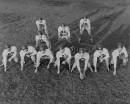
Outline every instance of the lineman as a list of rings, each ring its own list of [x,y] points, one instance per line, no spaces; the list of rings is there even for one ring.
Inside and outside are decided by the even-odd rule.
[[[63,23],[60,27],[59,25],[58,32],[58,40],[61,40],[65,38],[70,44],[70,28],[64,24]]]
[[[115,49],[112,53],[112,57],[111,64],[114,64],[114,70],[113,75],[116,75],[117,63],[118,59],[122,60],[124,66],[127,64],[128,60],[128,54],[126,49],[123,45],[122,43],[118,43],[117,45],[117,49]]]
[[[80,29],[80,35],[79,42],[84,41],[86,42],[87,38],[88,39],[92,40],[90,41],[93,42],[93,40],[91,36],[91,27],[90,20],[86,17],[84,17],[84,18],[80,20],[80,27],[79,25]],[[87,34],[83,34],[84,29],[85,30],[87,30],[88,34],[87,36]]]
[[[86,17],[84,17],[84,18],[80,20],[80,34],[82,34],[85,29],[88,31],[89,35],[91,35],[91,29],[90,20]]]
[[[99,61],[101,64],[104,60],[106,63],[106,65],[109,72],[109,56],[110,58],[108,50],[105,48],[104,49],[102,45],[98,45],[97,48],[98,49],[94,52],[93,63],[95,70],[96,73],[97,71],[97,62]]]
[[[89,53],[85,52],[86,51],[82,48],[81,47],[79,51],[76,55],[75,53],[75,61],[72,68],[71,72],[77,67],[78,70],[80,74],[80,79],[83,79],[85,75],[85,73],[87,69],[88,65],[90,68],[89,60],[90,56],[89,57]],[[83,62],[85,62],[84,67],[83,73],[80,67],[81,62],[85,61]],[[91,70],[92,72],[92,70],[90,67]]]
[[[11,46],[8,44],[4,46],[6,47],[5,48],[2,54],[3,59],[2,60],[2,65],[0,66],[4,66],[5,73],[7,69],[7,63],[9,60],[10,63],[13,58],[15,62],[18,62],[17,51],[17,50],[16,46]],[[10,59],[8,59],[8,58],[9,58]]]
[[[40,46],[40,50],[37,54],[37,58],[36,65],[35,73],[37,73],[39,65],[40,65],[41,61],[45,61],[44,62],[49,60],[49,62],[47,66],[47,69],[49,69],[50,65],[50,63],[52,63],[54,59],[53,55],[50,49],[46,49],[45,46]]]
[[[56,57],[55,66],[57,66],[58,70],[57,72],[59,75],[60,71],[60,66],[61,62],[62,64],[66,64],[66,62],[69,66],[69,70],[70,68],[71,64],[70,66],[71,62],[71,50],[67,47],[59,46],[59,50],[56,54]]]
[[[35,38],[36,42],[36,47],[37,47],[41,44],[45,42],[48,48],[51,48],[50,42],[48,40],[46,36],[47,35],[42,34],[42,32],[40,31],[38,31],[38,36],[37,34]]]
[[[34,47],[28,45],[26,46],[25,44],[23,47],[22,45],[22,50],[20,51],[21,65],[21,70],[22,72],[25,62],[25,57],[30,58],[31,58],[31,59],[34,63],[34,67],[36,64],[36,56],[37,52]]]
[[[45,31],[46,34],[49,39],[47,28],[46,21],[41,18],[43,17],[39,17],[39,20],[36,21],[36,25],[38,29],[38,31]]]

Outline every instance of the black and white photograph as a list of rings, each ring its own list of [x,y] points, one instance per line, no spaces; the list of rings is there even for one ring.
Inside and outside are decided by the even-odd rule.
[[[130,0],[0,0],[0,104],[130,104],[130,64],[129,60],[130,50],[129,42],[130,38]]]

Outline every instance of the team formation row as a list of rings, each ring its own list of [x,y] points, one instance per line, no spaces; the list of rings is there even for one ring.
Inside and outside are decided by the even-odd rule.
[[[62,43],[62,40],[65,39],[68,43],[72,42],[70,40],[70,30],[68,26],[64,25],[60,26],[58,29],[58,42],[60,39],[61,43],[58,47],[58,52],[57,50],[55,55],[54,52],[51,51],[51,45],[49,39],[46,23],[46,21],[41,18],[38,18],[40,19],[36,21],[36,23],[38,30],[38,36],[37,34],[35,38],[36,42],[36,48],[30,45],[23,45],[19,54],[20,56],[21,72],[24,68],[24,66],[26,63],[25,59],[27,58],[31,58],[32,62],[33,61],[35,69],[35,73],[37,73],[39,67],[43,62],[48,61],[47,65],[47,69],[51,68],[50,67],[50,64],[53,63],[54,67],[57,67],[57,73],[60,74],[61,64],[66,65],[67,65],[70,70],[72,71],[76,68],[78,69],[80,76],[81,80],[82,79],[85,77],[85,73],[88,68],[91,69],[92,72],[97,72],[97,65],[100,61],[100,63],[104,62],[106,63],[106,67],[108,70],[109,72],[110,68],[109,66],[112,64],[114,64],[114,70],[113,75],[116,75],[117,63],[118,59],[122,60],[124,66],[127,64],[128,60],[128,55],[127,51],[125,47],[122,43],[118,43],[117,46],[117,48],[110,54],[108,50],[100,44],[101,45],[98,45],[95,51],[92,56],[93,56],[92,59],[94,61],[90,62],[91,58],[89,53],[85,51],[86,49],[81,47],[79,50],[80,51],[73,56],[72,55],[71,48]],[[5,73],[7,69],[7,63],[12,61],[14,59],[15,62],[18,62],[18,54],[17,47],[15,46],[11,46],[8,44],[9,45],[5,45],[5,48],[2,54],[3,57],[1,66],[4,66]],[[86,17],[80,20],[80,30],[81,36],[85,28],[88,32],[88,35],[91,35],[90,20]],[[84,67],[82,72],[82,68],[80,66],[81,63],[84,63]],[[74,59],[74,63],[72,63],[72,59]],[[72,64],[72,68],[71,66]],[[92,67],[93,65],[93,69]]]
[[[27,45],[22,46],[22,50],[20,51],[20,55],[21,71],[23,70],[24,66],[24,64],[26,64],[25,58],[31,58],[31,59],[34,63],[35,68],[35,73],[37,73],[38,69],[38,68],[42,62],[47,61],[48,61],[47,65],[47,69],[49,69],[51,63],[54,63],[54,66],[57,67],[58,71],[57,70],[58,75],[60,72],[60,68],[61,64],[65,64],[69,66],[68,68],[72,71],[77,67],[78,70],[80,74],[80,78],[82,79],[85,75],[86,70],[89,68],[90,68],[93,73],[93,68],[92,70],[91,66],[94,66],[94,71],[97,72],[97,66],[98,62],[103,63],[101,62],[105,62],[108,70],[109,72],[109,66],[110,64],[114,64],[114,70],[113,74],[116,75],[117,63],[118,59],[122,60],[124,66],[125,65],[126,65],[128,61],[128,54],[125,47],[120,43],[117,44],[117,49],[115,49],[112,53],[112,55],[110,55],[107,49],[103,47],[101,46],[103,45],[98,45],[96,50],[95,51],[93,55],[93,61],[91,64],[90,59],[90,54],[86,52],[84,48],[80,48],[78,53],[75,54],[74,57],[71,55],[71,49],[68,47],[64,47],[64,45],[60,45],[59,48],[59,49],[56,53],[56,54],[57,55],[53,55],[53,52],[49,49],[45,47],[47,46],[42,45],[39,47],[39,51],[35,51],[37,50],[32,46]],[[16,46],[14,46],[6,45],[4,50],[3,53],[3,60],[1,61],[4,63],[0,66],[4,66],[5,72],[7,68],[7,62],[10,62],[14,59],[15,62],[18,62],[18,55]],[[84,69],[83,74],[80,67],[80,65],[84,60]],[[75,60],[71,69],[71,61],[72,57]],[[55,58],[53,57],[55,56]],[[110,57],[111,56],[113,57]]]

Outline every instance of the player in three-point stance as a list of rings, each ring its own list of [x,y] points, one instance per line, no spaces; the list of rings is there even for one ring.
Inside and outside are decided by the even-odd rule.
[[[62,24],[62,25],[58,27],[58,41],[62,41],[62,39],[66,39],[70,44],[70,28],[64,24]]]
[[[66,64],[66,62],[69,66],[69,70],[71,66],[71,50],[67,47],[61,46],[60,44],[59,49],[60,50],[56,53],[56,57],[55,66],[57,66],[58,72],[57,70],[58,75],[60,73],[60,69],[61,63],[64,64]]]
[[[2,59],[3,57],[2,61],[2,65],[0,66],[4,66],[4,69],[6,73],[7,67],[7,62],[12,62],[10,61],[14,59],[15,62],[18,62],[17,51],[17,47],[15,46],[11,46],[8,44],[4,46],[6,47],[5,48],[2,54]]]
[[[110,56],[108,51],[105,47],[104,49],[103,46],[101,44],[97,46],[97,49],[94,53],[93,59],[93,63],[95,70],[96,73],[97,71],[97,64],[98,62],[103,63],[101,62],[105,61],[108,71],[109,71],[109,58]]]
[[[80,48],[79,52],[76,54],[75,55],[74,59],[75,57],[75,61],[72,67],[71,73],[77,66],[77,68],[80,74],[80,79],[83,79],[85,77],[85,73],[87,69],[87,67],[90,67],[91,71],[93,72],[93,71],[90,66],[90,65],[89,61],[90,57],[89,53],[85,52],[85,49],[81,48]],[[80,67],[80,64],[83,63],[84,61],[84,68],[83,73]]]
[[[80,26],[79,24],[80,30],[80,34],[82,38],[83,32],[85,30],[87,30],[89,36],[91,41],[93,41],[92,37],[91,36],[91,28],[90,19],[89,19],[86,17],[82,18],[80,21]],[[80,43],[81,39],[81,37],[79,40]]]
[[[41,33],[43,32],[39,31],[38,32],[38,36],[37,34],[35,38],[36,42],[36,47],[37,47],[41,44],[45,43],[50,50],[51,46],[51,45],[47,37],[45,37],[47,36]]]
[[[24,45],[23,47],[22,45],[22,50],[20,52],[21,63],[20,61],[21,65],[21,70],[22,72],[25,62],[25,57],[30,58],[31,58],[31,59],[34,63],[34,67],[36,64],[36,56],[37,52],[35,48],[32,46],[28,45]]]
[[[127,51],[125,47],[122,43],[118,43],[117,45],[117,49],[115,49],[112,53],[111,65],[112,64],[114,64],[114,70],[113,75],[116,75],[117,71],[116,72],[117,67],[117,63],[119,59],[122,60],[124,66],[127,64],[128,60],[128,55]]]
[[[46,49],[44,45],[43,47],[42,45],[38,48],[40,48],[38,53],[37,54],[36,66],[35,73],[37,73],[39,65],[41,64],[41,62],[49,61],[48,66],[47,64],[47,69],[51,68],[50,67],[50,65],[53,61],[54,63],[54,57],[50,49]]]
[[[46,21],[41,18],[43,17],[39,17],[39,20],[36,21],[36,25],[38,29],[38,31],[42,31],[40,32],[46,31],[44,32],[47,36],[47,38],[49,38],[47,28]]]

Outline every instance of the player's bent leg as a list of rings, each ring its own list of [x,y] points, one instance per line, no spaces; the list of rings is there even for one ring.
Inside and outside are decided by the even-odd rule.
[[[93,70],[91,66],[90,62],[88,62],[88,66],[90,69],[92,73],[93,71]]]
[[[31,59],[34,63],[34,66],[36,66],[36,59],[34,55],[33,56],[32,54]]]
[[[109,66],[109,58],[105,59],[107,70],[110,71]]]
[[[7,71],[7,59],[3,59],[3,63],[5,72]]]
[[[60,59],[57,59],[56,64],[57,62],[57,69],[58,69],[57,73],[60,74]]]
[[[17,64],[18,60],[18,57],[16,57],[18,56],[14,57],[14,60]]]
[[[85,75],[88,65],[88,60],[86,60],[85,63],[83,75]]]
[[[75,69],[77,65],[76,65],[75,61],[72,67],[71,72]]]
[[[117,67],[117,57],[113,57],[114,70],[113,75],[116,75],[117,71],[116,69]]]
[[[71,59],[67,59],[67,64],[69,65],[69,69],[71,69]]]
[[[126,65],[128,61],[129,60],[125,57],[123,57],[123,65],[126,66]]]

